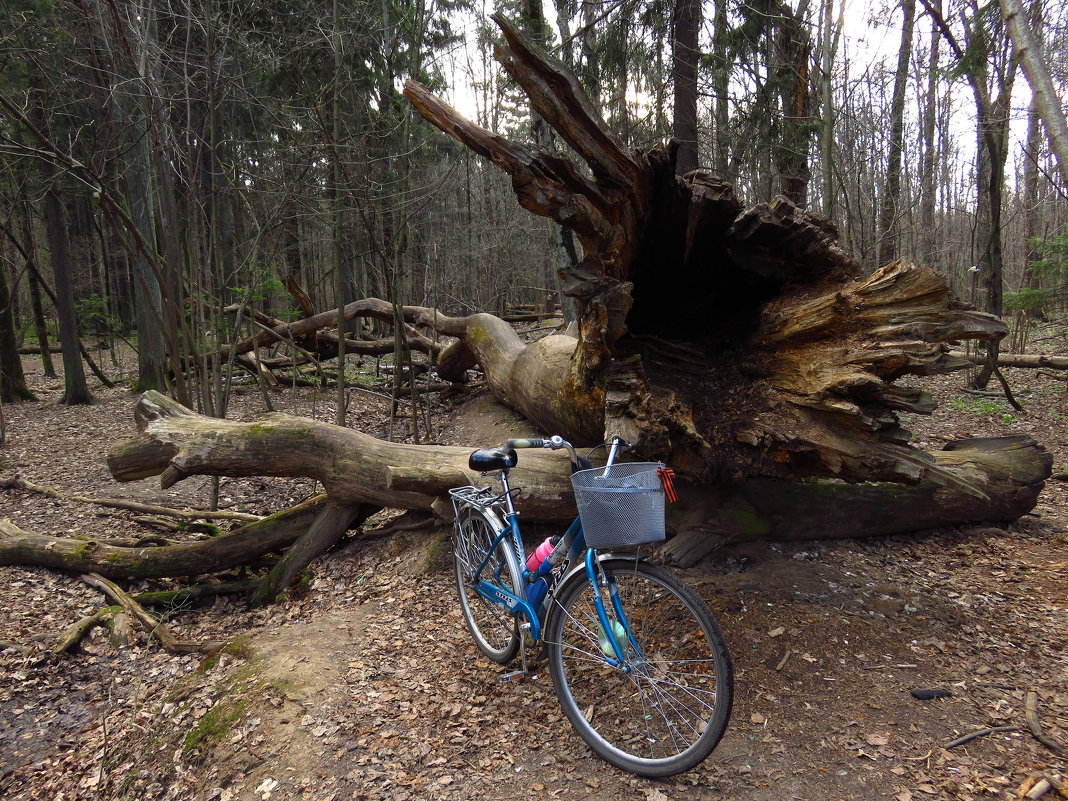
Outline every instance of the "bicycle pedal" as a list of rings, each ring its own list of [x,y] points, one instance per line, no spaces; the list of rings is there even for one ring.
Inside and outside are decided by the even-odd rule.
[[[499,677],[499,682],[512,682],[524,679],[536,680],[538,678],[538,674],[522,670],[519,670],[504,674]]]

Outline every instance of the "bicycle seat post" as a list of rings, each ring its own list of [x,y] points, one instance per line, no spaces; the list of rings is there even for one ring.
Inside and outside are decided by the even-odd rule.
[[[500,470],[500,480],[502,485],[504,501],[509,519],[517,514],[513,502],[507,469]]]

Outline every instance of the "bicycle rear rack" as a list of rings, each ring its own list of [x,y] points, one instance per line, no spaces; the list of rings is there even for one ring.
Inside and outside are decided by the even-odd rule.
[[[495,495],[492,487],[484,487],[464,486],[449,490],[455,514],[459,515],[460,505],[469,505],[483,511],[504,507],[504,495]]]

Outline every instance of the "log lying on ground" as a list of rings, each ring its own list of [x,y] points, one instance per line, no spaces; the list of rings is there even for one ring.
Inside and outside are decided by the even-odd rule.
[[[1033,509],[1052,465],[1052,456],[1027,436],[963,439],[948,443],[945,449],[932,455],[940,467],[963,480],[956,488],[929,477],[913,485],[890,482],[849,483],[833,479],[814,479],[804,482],[758,479],[724,485],[719,494],[681,491],[678,508],[671,507],[669,521],[679,535],[668,541],[662,550],[663,557],[682,566],[692,565],[724,543],[758,540],[849,538],[895,534],[983,522],[1010,523]],[[982,486],[986,497],[978,498],[963,486]]]
[[[1052,458],[1027,437],[955,442],[935,456],[942,470],[956,474],[960,481],[947,483],[929,478],[911,487],[894,482],[850,483],[834,479],[784,480],[771,478],[713,484],[683,482],[679,504],[669,508],[668,527],[677,536],[668,542],[666,556],[688,565],[725,541],[867,536],[987,520],[1013,520],[1033,508]],[[388,443],[348,429],[284,414],[271,414],[256,422],[238,423],[200,416],[153,391],[143,394],[136,413],[141,435],[114,447],[107,460],[114,476],[122,482],[160,474],[165,487],[191,475],[249,476],[258,475],[314,477],[325,484],[335,509],[346,504],[367,504],[426,510],[448,517],[447,489],[466,483],[486,483],[466,467],[469,448]],[[221,571],[286,547],[302,536],[314,541],[318,535],[312,523],[322,518],[327,499],[321,498],[213,539],[188,544],[131,548],[99,542],[46,536],[23,531],[7,521],[0,521],[0,564],[38,565],[78,572],[94,571],[111,578],[185,576]],[[512,477],[523,490],[520,502],[525,520],[566,521],[576,514],[563,453],[524,451]],[[969,487],[982,486],[986,496],[979,499]],[[260,596],[273,598],[278,586]]]
[[[115,480],[130,481],[160,474],[164,489],[193,475],[304,477],[318,479],[334,504],[370,504],[382,507],[430,510],[443,508],[439,501],[450,486],[479,482],[480,475],[466,467],[471,448],[443,446],[419,446],[381,440],[354,430],[277,412],[254,422],[237,422],[201,416],[162,394],[152,391],[142,394],[134,413],[140,436],[114,445],[106,460]],[[535,519],[560,520],[575,515],[565,457],[562,453],[527,452],[515,477],[531,495],[524,495],[524,507]]]
[[[1047,368],[1061,370],[1068,370],[1068,357],[1060,356],[1049,356],[1038,354],[1024,354],[998,353],[997,367],[1009,367],[1031,369]],[[965,360],[975,365],[983,365],[986,361],[986,354],[969,354],[958,351],[954,351],[949,354],[954,358]]]
[[[682,535],[669,550],[670,557],[688,564],[724,541],[867,536],[986,520],[1012,520],[1033,509],[1052,458],[1026,436],[992,440],[963,440],[932,456],[940,471],[912,486],[891,482],[850,483],[834,479],[785,480],[770,478],[713,484],[685,482],[678,505],[670,508],[668,527]],[[189,475],[246,475],[305,476],[321,480],[335,503],[367,503],[448,513],[447,489],[467,483],[482,484],[486,482],[466,467],[470,448],[411,445],[381,441],[348,429],[284,414],[271,414],[256,422],[238,423],[200,416],[155,392],[143,394],[136,413],[141,435],[112,449],[107,462],[116,480],[128,480],[161,473],[165,487]],[[525,520],[565,521],[576,514],[563,453],[524,451],[513,474],[514,484],[522,488],[521,505]],[[954,475],[956,481],[942,481],[944,473]],[[983,497],[976,497],[975,487],[983,487]]]
[[[571,363],[577,340],[567,335],[550,335],[526,345],[510,325],[492,315],[480,313],[459,317],[446,315],[432,308],[404,305],[400,311],[406,324],[428,330],[454,339],[441,350],[436,366],[438,374],[447,381],[463,382],[467,370],[477,364],[481,367],[494,394],[543,429],[570,435],[576,442],[599,443],[603,429],[604,392],[598,387],[583,387]],[[336,325],[338,313],[334,310],[293,322],[268,327],[233,347],[239,355],[276,342],[297,342],[329,325]],[[394,321],[394,305],[381,299],[369,298],[346,304],[343,315],[347,321],[365,317],[390,323]]]
[[[8,520],[0,520],[0,565],[33,565],[80,573],[96,573],[112,579],[207,575],[254,562],[263,555],[286,548],[304,534],[326,504],[326,497],[321,496],[253,523],[247,524],[226,535],[194,542],[157,546],[117,546],[102,540],[54,537],[23,530]]]
[[[339,340],[337,332],[328,329],[337,324],[337,310],[317,315],[312,315],[296,323],[288,323],[240,305],[232,305],[223,309],[223,314],[234,315],[243,312],[261,331],[233,346],[223,346],[218,355],[224,360],[232,353],[244,355],[262,346],[276,343],[295,344],[305,352],[324,360],[338,358]],[[395,338],[372,340],[355,339],[347,336],[345,341],[347,354],[375,356],[393,353],[395,348]],[[425,336],[410,325],[405,325],[404,336],[404,348],[436,356],[443,345]],[[392,312],[387,316],[387,303],[379,301],[369,306],[353,306],[351,313],[347,309],[345,315],[348,321],[362,317],[372,317],[387,322],[393,322]]]

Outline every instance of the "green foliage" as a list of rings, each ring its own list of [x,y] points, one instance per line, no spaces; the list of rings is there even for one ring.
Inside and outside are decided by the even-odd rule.
[[[84,332],[92,331],[99,334],[116,333],[121,330],[121,322],[118,317],[109,311],[107,298],[95,293],[93,295],[75,301],[75,310],[80,330]]]
[[[1028,239],[1028,248],[1039,256],[1035,259],[1029,262],[1028,269],[1044,284],[1050,287],[1061,287],[1068,279],[1068,227],[1046,240],[1035,238]],[[1006,310],[1011,311],[1021,310],[1033,313],[1044,312],[1054,299],[1056,288],[1023,288],[1014,292],[1005,292],[1004,303]]]
[[[299,312],[293,306],[284,283],[276,277],[274,267],[269,265],[264,265],[251,270],[251,284],[244,286],[226,286],[232,301],[243,301],[252,306],[262,309],[272,316],[291,320],[299,318]],[[210,302],[209,298],[205,297],[205,303]]]
[[[1003,298],[1003,304],[1006,311],[1010,312],[1020,310],[1030,312],[1042,312],[1050,302],[1052,294],[1049,290],[1032,288],[1023,288],[1014,292],[1005,292]]]
[[[963,57],[952,64],[947,72],[951,80],[970,75],[974,79],[983,79],[989,72],[994,43],[997,42],[1003,31],[1003,19],[996,3],[990,2],[979,7],[965,20],[970,32],[965,43]]]
[[[949,405],[952,409],[984,416],[1001,415],[1003,422],[1010,422],[1014,419],[1011,413],[1011,408],[1008,404],[998,400],[980,397],[958,397],[951,401]]]
[[[1047,240],[1036,239],[1028,239],[1028,245],[1041,256],[1029,263],[1029,269],[1039,277],[1048,281],[1059,283],[1063,281],[1068,273],[1068,226],[1060,232]]]

